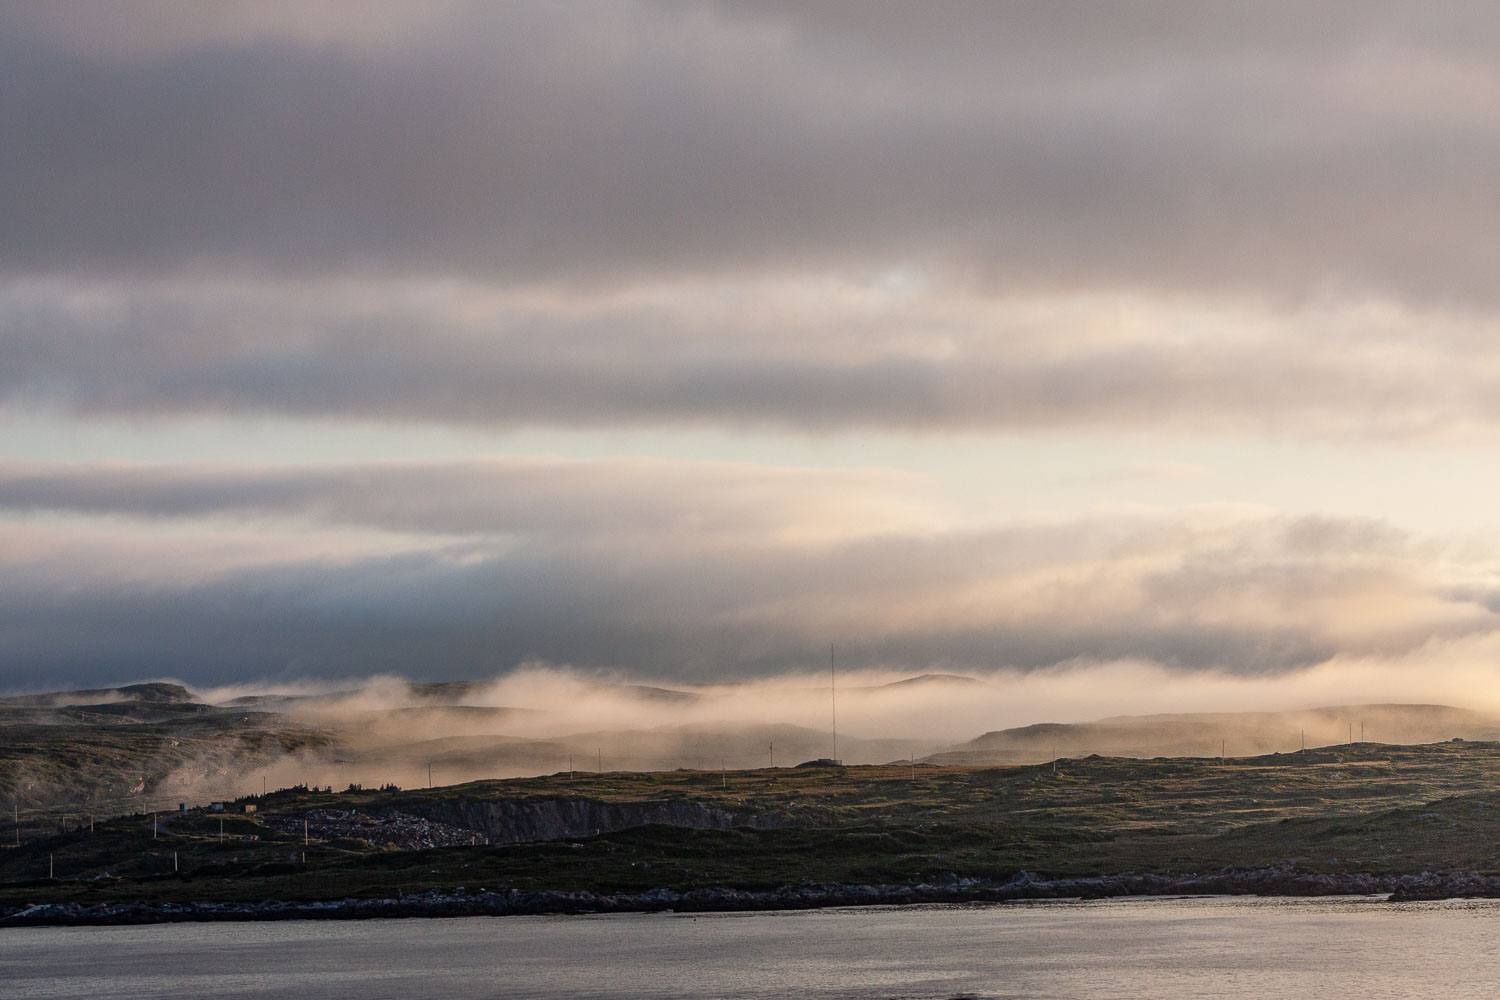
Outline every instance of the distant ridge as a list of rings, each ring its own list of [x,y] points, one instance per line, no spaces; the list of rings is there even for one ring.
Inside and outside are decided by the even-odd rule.
[[[188,704],[196,702],[190,692],[181,685],[162,682],[149,682],[126,685],[116,688],[87,689],[0,698],[0,706],[20,708],[69,706],[76,705],[100,705],[121,702],[156,704]]]
[[[493,686],[493,681],[445,681],[441,682],[411,682],[406,685],[406,693],[415,704],[409,707],[431,707],[456,706]],[[365,694],[369,688],[353,687],[315,694],[293,695],[274,694],[241,696],[221,704],[233,707],[270,708],[280,709],[292,706],[313,707],[320,705],[337,705]],[[693,692],[655,686],[605,682],[584,682],[585,689],[602,694],[652,701],[693,702],[701,700],[703,696]]]
[[[1299,750],[1305,741],[1308,748],[1359,742],[1402,744],[1434,743],[1456,738],[1468,740],[1500,740],[1500,718],[1451,706],[1424,704],[1371,704],[1327,707],[1277,712],[1193,713],[1111,717],[1082,723],[1040,723],[986,733],[968,742],[924,759],[932,763],[982,765],[1036,763],[1058,756],[1178,757],[1247,756]]]
[[[908,687],[937,685],[942,686],[983,686],[984,682],[975,678],[959,675],[943,673],[927,673],[877,686],[874,690],[885,690]]]
[[[602,691],[645,700],[677,702],[696,702],[702,700],[702,695],[692,692],[647,685],[601,683],[593,686]]]

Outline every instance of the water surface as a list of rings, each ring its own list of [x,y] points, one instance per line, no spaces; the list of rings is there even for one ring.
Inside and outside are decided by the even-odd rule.
[[[358,997],[362,1000],[517,997],[558,998],[768,997],[895,998],[1273,998],[1332,992],[1362,997],[1494,997],[1500,933],[1500,900],[1393,904],[1374,899],[1290,900],[1198,898],[683,915],[679,914],[157,925],[113,928],[38,928],[0,931],[0,993],[9,998],[285,998]]]

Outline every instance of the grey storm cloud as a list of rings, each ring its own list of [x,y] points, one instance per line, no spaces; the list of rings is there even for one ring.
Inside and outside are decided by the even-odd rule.
[[[1104,517],[959,530],[881,523],[852,534],[846,528],[779,535],[745,514],[735,490],[757,495],[749,476],[717,473],[659,474],[632,499],[628,475],[584,463],[562,474],[544,464],[508,468],[326,466],[315,470],[7,466],[0,474],[0,506],[16,512],[158,519],[208,535],[68,535],[54,547],[41,535],[17,546],[24,523],[0,535],[8,586],[0,594],[0,653],[15,683],[37,675],[99,681],[169,673],[203,684],[243,677],[366,675],[387,670],[414,677],[480,676],[535,658],[582,668],[701,680],[802,670],[813,650],[836,638],[852,666],[1028,671],[1079,661],[1141,661],[1242,675],[1275,674],[1342,656],[1390,658],[1440,640],[1495,632],[1494,581],[1478,570],[1441,569],[1429,545],[1375,522],[1343,519]],[[253,544],[257,526],[318,510],[318,525],[238,562],[219,553],[212,518],[238,514],[232,535]],[[341,527],[445,533],[401,550],[325,553],[321,533]],[[616,502],[630,506],[653,491],[679,514],[688,493],[713,537],[668,515],[618,532]],[[759,496],[822,490],[827,484],[790,478],[759,490]],[[407,498],[425,486],[437,498],[417,516]],[[478,513],[488,492],[495,512]]]
[[[1256,5],[865,3],[192,4],[9,4],[0,17],[0,405],[87,415],[252,414],[510,427],[658,425],[811,430],[970,430],[1122,425],[1406,435],[1496,425],[1490,357],[1500,82],[1490,56],[1500,19],[1481,5]],[[1116,300],[1152,306],[1144,334],[1109,339],[1081,330],[1108,320]],[[1039,299],[1062,313],[1022,330],[1013,317]]]
[[[662,3],[457,5],[407,24],[384,46],[351,30],[274,31],[274,16],[236,20],[192,13],[196,5],[138,7],[143,24],[203,21],[203,33],[173,26],[174,47],[139,52],[140,23],[113,53],[101,26],[23,5],[0,20],[0,122],[7,138],[0,162],[0,266],[13,273],[387,272],[461,275],[487,281],[568,281],[919,264],[1003,288],[1135,287],[1172,292],[1231,291],[1282,298],[1334,291],[1428,302],[1493,303],[1497,84],[1491,53],[1499,18],[1482,6],[1259,4],[1236,11],[1224,5],[734,4]]]

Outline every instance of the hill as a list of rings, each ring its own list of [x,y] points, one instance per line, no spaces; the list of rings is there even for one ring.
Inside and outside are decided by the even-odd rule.
[[[1378,704],[1327,707],[1300,711],[1180,714],[1114,717],[1078,724],[1044,723],[991,732],[924,759],[932,763],[973,765],[1029,763],[1094,754],[1123,757],[1239,756],[1295,751],[1305,747],[1331,746],[1362,740],[1396,744],[1418,744],[1458,738],[1469,740],[1500,740],[1500,719],[1465,709],[1439,705]]]
[[[316,694],[251,696],[216,705],[202,703],[180,685],[156,683],[0,698],[0,797],[37,816],[110,815],[251,794],[265,787],[425,786],[559,773],[751,770],[830,756],[832,735],[821,728],[751,720],[642,725],[641,720],[724,718],[723,695],[638,685],[580,684],[578,701],[585,711],[465,704],[495,689],[473,682],[382,685]],[[851,765],[903,762],[915,756],[930,764],[973,766],[1029,764],[1094,754],[1117,758],[1250,756],[1345,743],[1351,736],[1389,744],[1500,738],[1500,721],[1479,713],[1442,705],[1362,705],[1289,712],[1190,714],[1119,717],[1070,724],[1045,723],[991,732],[946,748],[930,741],[841,732],[837,755]],[[926,674],[867,689],[899,702],[907,692],[966,691],[985,682],[954,675]],[[598,720],[597,727],[576,728],[577,719]]]
[[[0,698],[0,709],[65,707],[72,706],[98,706],[117,703],[138,704],[176,705],[193,703],[194,699],[189,691],[181,685],[162,682],[151,682],[127,685],[117,688],[77,690]]]
[[[1462,742],[1408,747],[1371,744],[1249,758],[1141,760],[1091,757],[1054,766],[781,768],[723,774],[699,771],[555,776],[415,790],[280,791],[243,800],[259,811],[123,817],[93,826],[76,816],[65,833],[25,827],[22,847],[0,851],[0,909],[43,901],[336,899],[473,888],[605,892],[702,891],[717,885],[750,891],[811,882],[914,885],[974,878],[996,884],[1026,870],[1044,877],[1081,879],[1127,872],[1149,875],[1247,869],[1280,874],[1245,884],[1339,887],[1327,878],[1368,873],[1384,878],[1404,873],[1500,872],[1500,811],[1492,794],[1500,744]]]

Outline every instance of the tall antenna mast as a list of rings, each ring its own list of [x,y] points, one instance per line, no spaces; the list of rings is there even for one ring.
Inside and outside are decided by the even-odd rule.
[[[834,653],[834,644],[830,643],[830,696],[833,750],[832,759],[836,762],[838,761],[837,746],[836,701],[836,679]]]

